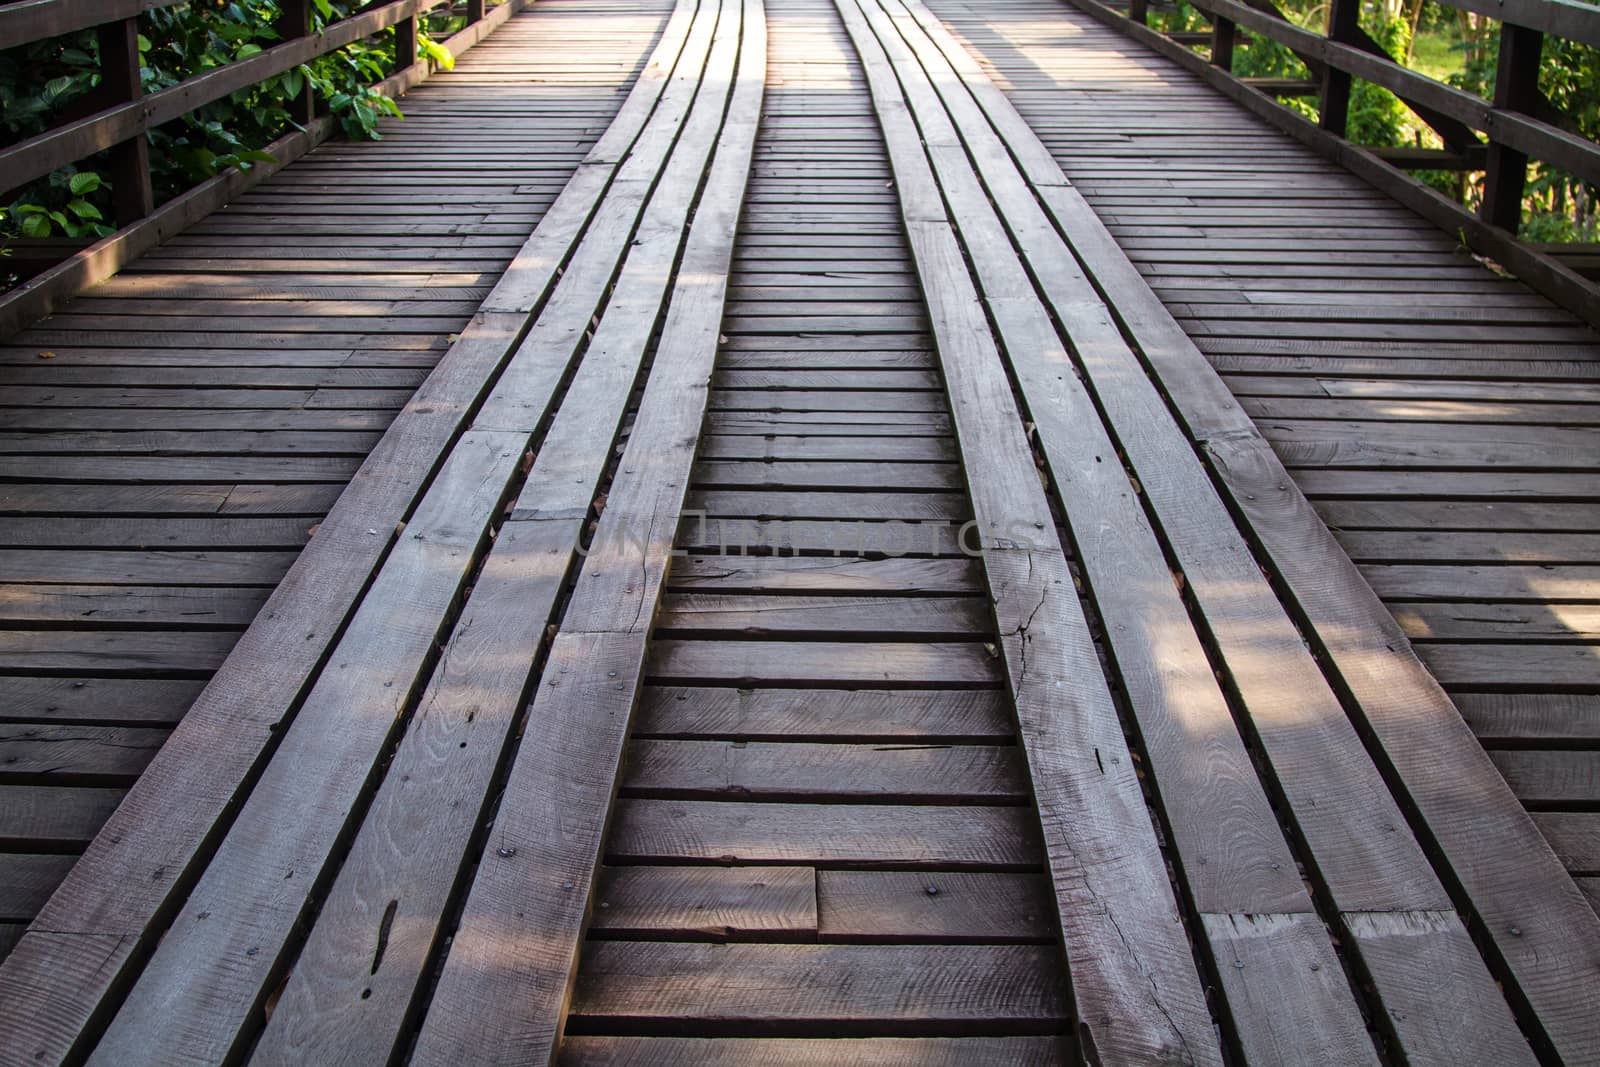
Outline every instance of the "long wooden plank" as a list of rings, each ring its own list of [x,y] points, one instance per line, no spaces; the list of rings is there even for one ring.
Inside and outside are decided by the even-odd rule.
[[[1225,916],[1273,916],[1251,927],[1258,956],[1253,967],[1218,966],[1229,1003],[1257,1004],[1285,994],[1284,974],[1316,976],[1298,983],[1293,1009],[1279,1013],[1234,1010],[1234,1025],[1248,1054],[1270,1059],[1290,1048],[1321,1050],[1316,1055],[1341,1061],[1374,1060],[1356,1004],[1343,983],[1329,980],[1338,964],[1305,892],[1268,801],[1159,544],[1087,391],[1060,369],[1071,360],[1045,311],[964,153],[946,151],[978,116],[969,97],[936,96],[934,85],[952,73],[908,16],[867,7],[927,136],[935,172],[962,232],[1044,450],[1126,686],[1194,907],[1202,914],[1214,956],[1227,955],[1235,926]],[[1108,341],[1068,318],[1075,348],[1085,360]],[[995,201],[1015,229],[1015,193],[1020,181],[1013,171]],[[998,143],[979,143],[977,151],[1005,151]]]
[[[1413,838],[1393,833],[1404,818],[1392,800],[1371,802],[1385,795],[1382,779],[1287,615],[1254,563],[1189,444],[1042,210],[1006,149],[1013,148],[1054,191],[1066,180],[1008,103],[976,69],[953,43],[943,50],[925,31],[939,26],[923,6],[890,0],[883,5],[917,51],[949,115],[947,130],[964,138],[1019,250],[1033,265],[1043,294],[1065,328],[1118,444],[1082,439],[1095,418],[1093,402],[1059,374],[1059,361],[1042,358],[1056,337],[1043,318],[1020,323],[1002,310],[995,314],[1049,463],[1063,492],[1070,523],[1101,464],[1084,474],[1082,456],[1123,454],[1136,475],[1217,643],[1293,812],[1340,911],[1449,911],[1449,899]],[[1221,967],[1244,1043],[1269,1059],[1309,1040],[1326,1040],[1328,1057],[1347,1060],[1363,1028],[1344,992],[1299,985],[1293,1010],[1275,1017],[1254,1007],[1282,996],[1274,970],[1301,975],[1292,954],[1322,944],[1314,922],[1225,920],[1223,914],[1259,916],[1273,908],[1209,906],[1197,893],[1208,931],[1225,952],[1246,930],[1253,952],[1276,941],[1275,967]],[[1449,1062],[1484,1046],[1526,1061],[1530,1053],[1463,927],[1441,922],[1435,938],[1413,938],[1412,951],[1432,951],[1440,968],[1478,978],[1455,985],[1478,1029],[1469,1035],[1454,1021],[1465,1009],[1426,998],[1391,1018],[1409,1055]],[[1119,580],[1129,545],[1113,542],[1096,563],[1097,527],[1086,523],[1077,540],[1116,647],[1118,631],[1134,630],[1151,609],[1130,602]],[[958,215],[979,271],[992,292],[1013,293],[1028,283],[1008,248],[997,226],[984,232],[985,214],[966,210]],[[1203,776],[1188,784],[1156,762],[1156,784],[1181,809],[1205,794]],[[965,157],[949,155],[929,149],[942,181],[980,197]],[[1267,985],[1255,991],[1225,976],[1236,970],[1265,974]],[[1228,731],[1232,717],[1218,693],[1213,723]],[[1162,626],[1161,660],[1171,658],[1171,626]],[[1158,733],[1145,726],[1146,744],[1159,762]],[[1358,798],[1359,813],[1337,811],[1341,797]],[[1203,861],[1212,866],[1218,846],[1209,842]],[[1185,720],[1194,717],[1193,697],[1185,694]],[[1011,127],[1004,142],[989,123]],[[1155,571],[1164,570],[1160,549],[1154,549]],[[969,92],[986,96],[987,115]]]
[[[561,1038],[619,770],[620,752],[641,687],[647,637],[662,591],[714,361],[733,241],[752,155],[766,77],[766,25],[760,0],[746,0],[740,13],[731,2],[723,10],[740,30],[735,71],[732,49],[707,74],[707,82],[731,88],[727,113],[656,352],[661,384],[652,376],[582,571],[572,593],[528,716],[528,737],[513,760],[490,841],[494,849],[478,866],[413,1055],[424,1062],[488,1058],[501,1063],[548,1063]],[[505,967],[507,943],[517,944],[518,965]]]
[[[1423,809],[1422,836],[1445,840],[1455,876],[1465,882],[1474,908],[1501,916],[1484,923],[1521,980],[1523,994],[1540,1010],[1553,1039],[1579,1049],[1594,1042],[1571,998],[1571,982],[1554,977],[1597,957],[1587,907],[1546,851],[1441,692],[1415,663],[1392,621],[1349,564],[1210,368],[1153,296],[1079,195],[1046,170],[1029,176],[1034,190],[1090,269],[1101,292],[1116,294],[1117,315],[1135,338],[1192,437],[1204,447],[1233,504],[1243,510],[1279,572],[1287,578],[1300,607],[1308,610],[1319,638],[1383,743],[1380,758],[1401,765],[1405,790]],[[1547,941],[1543,950],[1530,949],[1523,928],[1543,929],[1553,938],[1571,922],[1583,947]],[[1464,775],[1481,802],[1467,805]],[[997,125],[999,105],[987,108]],[[1536,922],[1530,908],[1551,918]],[[1530,898],[1529,881],[1540,887]]]
[[[1133,772],[1133,762],[1062,552],[1002,365],[913,126],[912,117],[887,59],[855,4],[836,4],[866,70],[876,110],[894,166],[903,215],[930,312],[983,543],[985,573],[1002,635],[1003,656],[1041,819],[1057,911],[1074,992],[1080,1040],[1107,1062],[1220,1062],[1221,1054],[1146,808]]]
[[[702,55],[731,54],[734,45],[714,36],[716,9],[697,16],[651,126],[681,125],[685,136],[676,144],[631,243],[592,228],[463,440],[488,439],[490,458],[455,448],[335,651],[339,672],[323,674],[218,852],[94,1052],[90,1062],[128,1062],[153,1046],[176,1047],[170,1028],[177,1026],[195,1057],[218,1058],[247,1038],[254,1010],[266,995],[309,898],[271,884],[277,870],[299,871],[307,891],[322,876],[360,794],[427,680],[423,672],[486,532],[600,302],[611,289],[600,321],[518,499],[537,501],[537,515],[566,522],[535,537],[534,566],[547,562],[552,538],[572,551],[606,459],[589,434],[607,431],[602,400],[614,378],[611,426],[615,427],[650,333],[690,204],[681,186],[702,167],[726,90],[699,92]],[[432,940],[420,931],[421,958],[393,977],[393,1002],[372,1009],[381,1032],[397,1033]],[[512,683],[500,723],[513,717],[521,684]],[[436,710],[440,721],[462,706],[450,692]],[[485,771],[492,770],[500,747],[486,737]],[[618,181],[654,184],[655,175],[629,176],[626,166]],[[553,603],[561,568],[540,599]],[[242,940],[258,951],[241,962]],[[608,283],[626,252],[615,287]],[[356,1033],[340,1022],[334,1033]]]
[[[1014,736],[1004,693],[993,690],[895,690],[740,688],[652,686],[643,691],[634,736],[721,738],[731,740],[798,740],[828,738],[841,741],[878,739],[1004,741]]]
[[[937,1067],[975,1067],[1002,1062],[1020,1067],[1044,1067],[1062,1062],[1069,1054],[1070,1040],[1058,1037],[952,1038],[800,1038],[796,1039],[744,1038],[590,1037],[572,1037],[563,1045],[563,1063],[615,1067],[639,1065],[713,1067],[758,1063],[772,1067],[813,1067],[820,1062],[841,1067],[886,1067],[914,1063]]]
[[[730,797],[796,801],[829,798],[871,802],[888,798],[924,803],[957,801],[1022,802],[1028,800],[1018,752],[1009,746],[960,745],[862,745],[842,743],[711,741],[634,739],[621,786],[629,795],[713,799]]]
[[[736,1034],[760,1020],[770,1029],[830,1035],[956,1034],[1001,1024],[1014,1032],[1055,1033],[1067,1022],[1065,993],[1052,946],[883,946],[626,943],[601,941],[589,944],[574,995],[573,1022],[591,1028],[602,1024],[657,1028],[666,1025]]]
[[[73,1053],[89,1020],[115,990],[216,843],[242,789],[281,735],[278,726],[306,688],[380,561],[398,539],[394,527],[407,515],[437,464],[437,457],[456,435],[522,332],[526,314],[490,311],[476,317],[387,433],[218,676],[95,844],[0,970],[0,1026],[17,1038],[9,1046],[34,1062],[52,1062]],[[514,260],[503,283],[514,307],[553,285],[559,260],[548,249],[573,245],[606,192],[609,174],[591,165],[545,216],[527,255]],[[620,116],[609,154],[635,140],[659,93],[665,72],[658,65],[641,78]],[[656,58],[671,64],[682,35]]]

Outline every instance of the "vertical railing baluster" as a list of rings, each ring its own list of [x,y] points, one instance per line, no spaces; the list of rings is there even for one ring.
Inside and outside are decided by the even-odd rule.
[[[394,39],[395,45],[394,68],[395,72],[403,71],[417,61],[417,45],[418,17],[414,11],[395,25]]]
[[[1236,24],[1231,20],[1217,16],[1213,22],[1210,62],[1214,65],[1231,74],[1236,36]]]
[[[1129,19],[1142,25],[1148,25],[1148,0],[1130,0],[1128,15]]]
[[[1352,82],[1350,74],[1329,63],[1324,74],[1319,110],[1319,120],[1322,128],[1343,136],[1346,131]],[[1327,35],[1330,40],[1348,44],[1355,43],[1359,26],[1361,0],[1331,0],[1328,18]]]
[[[147,134],[142,130],[133,137],[114,146],[109,152],[113,201],[117,225],[127,225],[151,213],[155,207]],[[134,17],[103,25],[96,29],[102,74],[101,87],[108,105],[136,100],[143,95],[138,44],[138,21]]]
[[[281,39],[286,41],[310,35],[312,28],[311,0],[282,0],[280,17],[275,27]],[[288,106],[292,120],[303,126],[309,124],[316,116],[315,92],[308,77],[299,97]]]
[[[1530,114],[1537,113],[1540,96],[1538,81],[1543,41],[1542,32],[1503,22],[1500,39],[1494,102],[1496,108]],[[1504,146],[1494,140],[1491,132],[1480,215],[1488,223],[1516,233],[1520,226],[1528,160],[1525,154]]]
[[[468,25],[478,22],[484,17],[485,11],[485,0],[467,0],[466,5],[466,16]]]

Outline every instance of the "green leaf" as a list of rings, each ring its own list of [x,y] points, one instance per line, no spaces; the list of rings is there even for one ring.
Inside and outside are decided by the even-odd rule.
[[[57,97],[72,85],[72,78],[68,76],[62,76],[49,80],[44,87],[45,95],[49,97]]]
[[[80,172],[72,176],[69,183],[70,191],[76,196],[82,196],[101,188],[102,180],[98,174],[93,172]]]
[[[48,212],[49,218],[53,220],[65,231],[71,224],[70,220],[62,211],[52,210]]]
[[[23,234],[30,237],[39,238],[47,237],[51,230],[50,222],[47,217],[42,214],[30,214],[23,217],[20,224],[20,228]]]
[[[103,219],[103,215],[93,204],[81,199],[74,199],[67,204],[67,209],[80,218],[90,220],[98,220]]]

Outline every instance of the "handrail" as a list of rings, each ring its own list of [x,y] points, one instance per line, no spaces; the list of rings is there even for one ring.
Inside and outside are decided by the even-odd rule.
[[[1306,29],[1285,18],[1270,0],[1187,0],[1213,24],[1209,59],[1145,25],[1150,0],[1129,0],[1126,13],[1104,0],[1067,0],[1099,20],[1126,33],[1204,77],[1214,87],[1329,158],[1343,164],[1591,322],[1600,325],[1600,288],[1518,237],[1528,160],[1535,159],[1566,171],[1585,182],[1600,186],[1600,145],[1557,124],[1561,117],[1537,86],[1544,34],[1585,44],[1600,44],[1600,8],[1571,0],[1438,0],[1448,6],[1487,15],[1502,22],[1494,98],[1490,101],[1407,68],[1386,53],[1359,25],[1360,0],[1330,0],[1326,35]],[[1439,131],[1447,147],[1444,153],[1361,146],[1345,137],[1353,77],[1390,90]],[[1305,61],[1319,90],[1318,122],[1303,117],[1232,72],[1235,37],[1240,28],[1285,47]],[[1484,170],[1483,202],[1477,215],[1405,174],[1402,170],[1440,168]]]
[[[97,26],[102,66],[101,98],[115,101],[100,111],[0,150],[0,193],[21,186],[62,166],[109,148],[118,231],[0,296],[0,338],[51,312],[62,303],[314,147],[332,133],[337,123],[316,113],[309,79],[303,97],[287,105],[298,126],[266,147],[276,162],[223,171],[156,207],[145,133],[154,127],[391,26],[396,26],[395,73],[368,88],[395,97],[428,77],[430,62],[417,60],[417,20],[424,13],[462,0],[383,0],[313,32],[310,0],[282,0],[283,16],[276,27],[283,43],[147,95],[141,95],[137,23],[140,12],[165,7],[182,0],[24,0],[0,6],[0,42],[7,46]],[[466,26],[441,44],[454,54],[468,49],[533,0],[510,0],[490,9],[483,0],[465,0]]]
[[[56,36],[136,17],[144,12],[175,5],[187,0],[18,0],[0,7],[0,47],[13,47]]]
[[[1489,17],[1496,20],[1584,44],[1600,47],[1600,7],[1573,0],[1435,0],[1446,6]]]
[[[1226,20],[1301,53],[1309,54],[1333,68],[1358,77],[1456,119],[1489,136],[1491,140],[1567,170],[1583,179],[1600,185],[1600,144],[1508,107],[1496,106],[1469,92],[1441,82],[1403,66],[1391,59],[1305,29],[1285,20],[1273,17],[1236,0],[1190,0],[1191,6],[1215,19]]]
[[[131,94],[133,98],[0,151],[0,190],[14,189],[74,161],[134,139],[150,129],[398,23],[413,22],[417,16],[450,0],[391,0],[326,26],[321,32],[298,37],[148,95]],[[411,32],[412,56],[397,55],[397,66],[408,67],[415,57],[415,31]],[[147,166],[141,184],[150,181]]]

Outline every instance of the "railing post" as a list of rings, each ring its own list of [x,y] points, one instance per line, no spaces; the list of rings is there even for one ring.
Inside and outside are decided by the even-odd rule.
[[[396,73],[403,71],[415,63],[417,59],[418,16],[414,12],[396,24],[394,38],[395,46],[394,69]]]
[[[142,131],[135,136],[114,146],[109,153],[114,209],[118,225],[127,225],[151,213],[155,209],[147,135]],[[137,19],[130,18],[97,27],[97,35],[102,73],[102,89],[109,103],[137,100],[142,94]]]
[[[1129,19],[1142,25],[1148,25],[1148,0],[1130,0],[1128,15]]]
[[[1494,102],[1496,108],[1530,114],[1537,113],[1539,98],[1538,77],[1543,41],[1542,32],[1503,22],[1500,39]],[[1499,143],[1491,132],[1480,215],[1486,222],[1516,234],[1520,226],[1528,160],[1526,155]]]
[[[478,22],[484,17],[485,11],[485,0],[467,0],[466,5],[466,18],[469,25]]]
[[[1350,73],[1338,69],[1330,62],[1324,75],[1319,110],[1321,128],[1343,136],[1346,130],[1352,81]],[[1350,44],[1355,42],[1359,32],[1360,0],[1331,0],[1328,17],[1327,36],[1330,40]]]
[[[1236,24],[1230,20],[1217,16],[1213,22],[1210,63],[1231,74],[1236,36]]]
[[[280,17],[275,27],[281,39],[285,41],[310,35],[312,28],[310,0],[282,0]],[[291,103],[288,109],[292,120],[303,126],[309,124],[316,116],[315,92],[308,78],[299,98]]]

